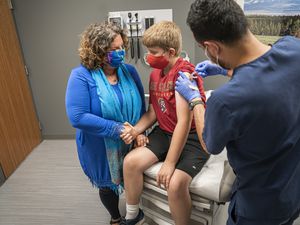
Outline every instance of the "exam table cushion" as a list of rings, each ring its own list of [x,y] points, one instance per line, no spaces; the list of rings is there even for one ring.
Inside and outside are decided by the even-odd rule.
[[[190,191],[192,194],[200,196],[204,198],[218,202],[225,202],[230,200],[231,188],[233,183],[235,179],[235,176],[227,160],[227,152],[225,148],[222,153],[218,155],[211,155],[210,157],[202,169],[193,179],[190,185]],[[162,166],[162,162],[160,162],[155,164],[145,171],[145,175],[155,180],[157,174]]]

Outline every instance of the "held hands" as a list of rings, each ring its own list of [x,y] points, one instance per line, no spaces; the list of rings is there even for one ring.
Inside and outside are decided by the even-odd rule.
[[[211,61],[207,60],[197,64],[195,68],[195,70],[200,76],[204,78],[205,77],[215,75],[222,75],[227,76],[229,71],[216,64],[211,63]]]
[[[156,180],[158,186],[159,186],[163,185],[167,190],[169,187],[170,180],[175,170],[175,164],[170,163],[165,161],[160,169],[160,170],[157,175]]]
[[[130,144],[138,135],[137,131],[135,129],[130,123],[126,122],[125,122],[123,126],[123,129],[121,134],[120,135],[120,136],[125,143],[126,144]]]
[[[192,79],[192,80],[186,75],[183,72],[179,71],[179,76],[175,84],[175,90],[180,94],[190,103],[193,99],[197,98],[201,98],[201,95],[198,88],[196,81]]]

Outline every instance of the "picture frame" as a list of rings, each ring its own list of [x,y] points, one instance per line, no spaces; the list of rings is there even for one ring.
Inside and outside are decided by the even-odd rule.
[[[266,44],[272,44],[282,37],[288,35],[300,37],[300,0],[244,0],[243,8],[246,16],[247,16],[251,32],[261,41]]]

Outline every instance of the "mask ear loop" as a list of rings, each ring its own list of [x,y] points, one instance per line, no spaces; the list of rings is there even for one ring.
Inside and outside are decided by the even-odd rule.
[[[205,46],[205,50],[204,53],[207,58],[211,61],[210,58],[207,53],[207,46]]]
[[[219,54],[217,53],[216,59],[216,63],[219,67],[220,66],[219,61]],[[219,51],[219,46],[218,48],[218,53]]]
[[[211,61],[213,63],[212,59],[208,56],[208,50],[207,52],[208,47],[206,45],[205,47],[205,51],[204,52],[209,61]],[[217,57],[218,57],[218,56],[217,55]],[[217,59],[218,61],[218,58]]]
[[[207,50],[207,45],[205,48],[205,52],[204,52],[207,58],[213,63],[213,62],[208,55]],[[215,64],[219,66],[220,66],[219,61],[219,56],[217,53],[216,59],[216,63]]]
[[[216,59],[216,63],[219,67],[220,66],[219,61],[219,55],[217,54]]]

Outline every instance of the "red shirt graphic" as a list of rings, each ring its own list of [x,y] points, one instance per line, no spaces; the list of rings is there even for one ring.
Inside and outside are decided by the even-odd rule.
[[[175,83],[179,75],[178,73],[179,71],[191,73],[194,71],[194,65],[186,61],[181,58],[179,58],[175,64],[167,74],[163,74],[163,70],[157,69],[153,69],[150,75],[149,90],[150,97],[149,102],[153,107],[156,114],[157,120],[160,128],[165,131],[172,134],[174,130],[177,123],[176,107],[175,100]],[[206,100],[203,85],[203,79],[198,75],[196,81],[202,97],[203,103]],[[192,123],[191,129],[195,129],[194,119]]]

